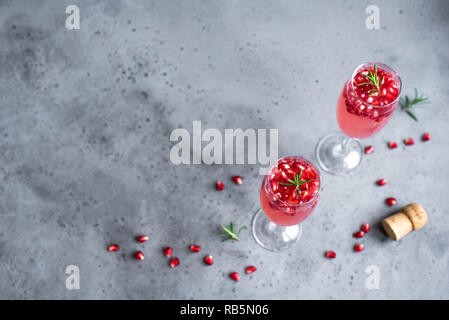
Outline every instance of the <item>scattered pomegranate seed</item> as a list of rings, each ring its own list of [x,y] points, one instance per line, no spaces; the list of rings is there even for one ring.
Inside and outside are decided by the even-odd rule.
[[[211,255],[207,255],[206,257],[205,255],[204,262],[207,265],[212,265],[214,261],[213,262],[213,257]]]
[[[243,181],[243,180],[241,176],[236,176],[232,177],[233,180],[236,184],[241,185]]]
[[[370,154],[374,152],[374,150],[373,146],[369,145],[371,146],[367,146],[365,149],[365,154]]]
[[[144,254],[140,251],[139,251],[135,253],[135,258],[139,260],[144,260]]]
[[[369,232],[370,230],[370,225],[368,224],[363,224],[361,227],[361,229],[365,234]]]
[[[387,184],[387,181],[384,179],[380,179],[376,181],[376,184],[379,186],[383,186]]]
[[[424,141],[428,141],[431,140],[431,135],[430,133],[426,133],[422,136],[422,140]]]
[[[329,259],[333,259],[336,258],[336,253],[333,251],[328,251],[325,253],[325,257]]]
[[[257,270],[256,267],[252,266],[248,266],[245,271],[247,275],[248,274],[251,274]]]
[[[237,281],[239,281],[240,277],[240,276],[237,272],[233,272],[229,274],[229,276],[232,280]]]
[[[357,233],[356,231],[353,235],[354,237],[359,238],[361,238],[366,234],[362,231],[358,231]]]
[[[164,253],[167,258],[171,256],[173,251],[172,248],[168,247],[165,247],[163,251],[164,251]]]
[[[222,181],[218,181],[216,184],[216,190],[218,191],[222,191],[224,188],[224,183],[223,185]]]
[[[386,204],[391,207],[396,205],[397,201],[394,197],[390,197],[386,199]]]
[[[115,244],[111,244],[110,246],[109,244],[108,251],[111,252],[115,252],[119,250],[120,249],[119,245]]]
[[[176,267],[180,264],[179,259],[175,257],[176,258],[173,258],[170,262],[170,267],[172,268]]]
[[[414,141],[412,138],[408,138],[404,140],[404,143],[409,146],[412,145],[414,145],[415,142]]]
[[[354,251],[359,252],[363,251],[364,249],[364,245],[362,244],[356,244],[354,247]]]
[[[138,242],[143,243],[149,240],[149,237],[144,235],[140,235],[136,238]]]
[[[201,247],[197,245],[192,245],[194,244],[190,245],[189,249],[191,249],[189,250],[196,253],[199,252]]]
[[[391,149],[393,149],[397,148],[397,143],[393,141],[392,141],[388,143],[388,147]]]

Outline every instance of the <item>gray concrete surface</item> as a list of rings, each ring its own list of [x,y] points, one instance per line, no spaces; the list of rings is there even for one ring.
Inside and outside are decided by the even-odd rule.
[[[449,1],[162,1],[75,1],[81,10],[81,30],[65,30],[65,7],[74,1],[0,1],[0,298],[89,299],[358,299],[449,299],[448,129],[449,67]],[[394,67],[402,76],[405,93],[411,94],[415,86],[431,98],[432,104],[416,108],[420,121],[416,123],[399,109],[383,131],[361,143],[374,145],[375,151],[351,177],[335,177],[322,173],[323,187],[320,202],[312,216],[304,222],[302,239],[293,250],[277,254],[258,247],[247,229],[240,243],[219,243],[216,228],[233,220],[249,226],[252,206],[257,205],[261,178],[258,165],[173,165],[169,160],[171,131],[179,126],[191,130],[193,120],[201,120],[204,128],[279,128],[279,155],[298,154],[311,159],[319,137],[338,128],[335,115],[336,100],[343,84],[356,66],[365,61],[379,61]],[[396,243],[388,239],[378,227],[381,218],[392,212],[383,202],[388,195],[398,198],[398,207],[414,201],[424,205],[430,220],[428,226]],[[364,221],[377,226],[363,241],[366,251],[354,254],[352,234]],[[365,29],[365,7],[370,4],[379,5],[381,30]],[[66,265],[80,266],[80,290],[66,289]],[[378,290],[366,289],[367,266],[378,266],[381,284]],[[171,270],[160,248],[171,245],[182,264]],[[400,141],[409,136],[416,139],[416,145],[389,151],[384,144],[390,140]],[[215,266],[205,267],[201,261],[206,252],[215,256]],[[243,186],[233,185],[229,178],[237,173],[245,177]],[[143,232],[151,238],[144,246],[135,242],[134,237]],[[243,276],[243,268],[252,263],[259,269],[251,276]],[[322,253],[330,248],[337,252],[337,260],[325,260]],[[188,253],[187,246],[193,242],[203,246],[199,254]],[[138,248],[143,250],[147,258],[140,263],[131,256]],[[243,278],[236,284],[226,276],[231,271],[239,271]],[[220,178],[226,185],[224,192],[216,192],[212,184]],[[122,250],[112,254],[105,249],[109,243],[119,243]],[[390,181],[386,187],[377,188],[373,181],[382,177]],[[423,144],[418,137],[429,130],[434,138]]]

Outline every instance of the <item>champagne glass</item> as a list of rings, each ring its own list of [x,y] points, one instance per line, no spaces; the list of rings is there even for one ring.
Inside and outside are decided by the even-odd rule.
[[[337,175],[343,175],[351,172],[358,167],[362,159],[362,148],[358,140],[372,136],[383,128],[391,118],[398,104],[402,86],[400,77],[394,70],[385,64],[377,63],[365,63],[356,68],[351,77],[344,86],[340,94],[337,105],[337,120],[342,133],[331,133],[321,138],[316,148],[316,157],[319,165],[325,171]]]
[[[302,229],[300,223],[304,220],[311,214],[318,202],[320,190],[320,175],[318,169],[310,162],[304,158],[297,156],[290,156],[279,159],[272,167],[269,172],[263,179],[260,192],[260,200],[262,209],[258,209],[253,219],[252,226],[252,232],[255,239],[258,244],[267,249],[273,251],[279,251],[284,250],[290,247],[300,238]]]

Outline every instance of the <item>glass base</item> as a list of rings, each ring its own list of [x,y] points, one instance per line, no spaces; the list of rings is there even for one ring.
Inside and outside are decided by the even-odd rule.
[[[344,175],[349,173],[358,167],[362,159],[362,148],[360,144],[357,140],[349,138],[342,133],[332,133],[322,137],[316,148],[315,154],[319,165],[326,172],[336,175]]]
[[[302,232],[302,227],[300,224],[292,226],[279,226],[269,220],[261,209],[258,209],[254,216],[252,223],[252,233],[257,243],[264,248],[268,250],[277,252],[285,250],[293,246],[301,236]]]

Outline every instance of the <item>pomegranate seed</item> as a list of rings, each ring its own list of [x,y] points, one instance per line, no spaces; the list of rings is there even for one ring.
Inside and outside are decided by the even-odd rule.
[[[135,253],[135,258],[139,260],[144,260],[144,254],[140,251],[139,251]]]
[[[392,141],[388,143],[388,147],[391,149],[393,149],[397,148],[397,143],[393,141]]]
[[[384,179],[380,179],[376,181],[376,184],[379,186],[383,186],[387,184],[387,181]]]
[[[189,250],[196,253],[199,252],[201,247],[197,245],[190,245],[189,249],[191,249]]]
[[[243,180],[241,176],[236,176],[232,177],[233,180],[236,184],[241,185],[243,181]]]
[[[235,281],[239,281],[240,277],[240,276],[237,272],[233,272],[229,274],[229,277]]]
[[[143,243],[149,240],[149,237],[144,235],[140,235],[136,238],[138,242]]]
[[[248,266],[245,271],[247,275],[248,274],[251,274],[257,270],[256,267],[252,266]]]
[[[176,267],[180,264],[179,259],[175,257],[176,258],[173,258],[170,262],[170,267],[172,268]]]
[[[361,227],[361,229],[365,234],[369,232],[370,230],[370,225],[368,224],[363,224]]]
[[[371,107],[367,107],[360,103],[359,99],[354,100],[355,95],[359,97],[365,102],[377,106],[383,106],[392,103],[400,93],[397,89],[399,84],[394,80],[391,74],[384,70],[378,69],[376,70],[372,67],[365,67],[355,74],[352,80],[354,84],[355,92],[351,93],[346,101],[346,105],[349,112],[359,112],[356,114],[361,114],[361,112],[370,114],[370,118],[376,119],[382,119],[382,116],[378,115],[378,111],[373,111]],[[369,73],[376,74],[379,79],[382,79],[382,85],[377,95],[371,95],[372,86],[366,85],[366,77]]]
[[[397,201],[394,197],[390,197],[386,199],[386,204],[391,207],[396,205]]]
[[[404,143],[409,146],[412,145],[414,145],[415,142],[414,141],[412,138],[408,138],[404,140]]]
[[[364,245],[362,244],[356,244],[354,247],[354,251],[359,252],[363,251],[364,249]]]
[[[222,191],[224,188],[224,184],[220,181],[219,180],[216,184],[216,190],[218,191]]]
[[[165,247],[163,251],[164,251],[164,253],[167,258],[171,256],[173,251],[172,248],[168,247]]]
[[[373,146],[369,145],[371,146],[367,146],[365,149],[365,154],[370,154],[374,152],[374,150]]]
[[[115,244],[111,244],[110,246],[109,244],[108,251],[111,252],[115,252],[119,250],[120,249],[119,245]]]
[[[365,233],[363,231],[360,231],[356,232],[352,235],[357,238],[361,238],[363,237]]]
[[[329,259],[333,259],[336,258],[336,253],[333,251],[328,251],[325,253],[325,257]]]
[[[431,135],[430,133],[426,133],[422,136],[422,140],[424,141],[428,141],[431,140]]]
[[[211,255],[207,255],[206,257],[205,255],[204,262],[207,265],[212,265],[214,261],[213,262],[213,257]]]

